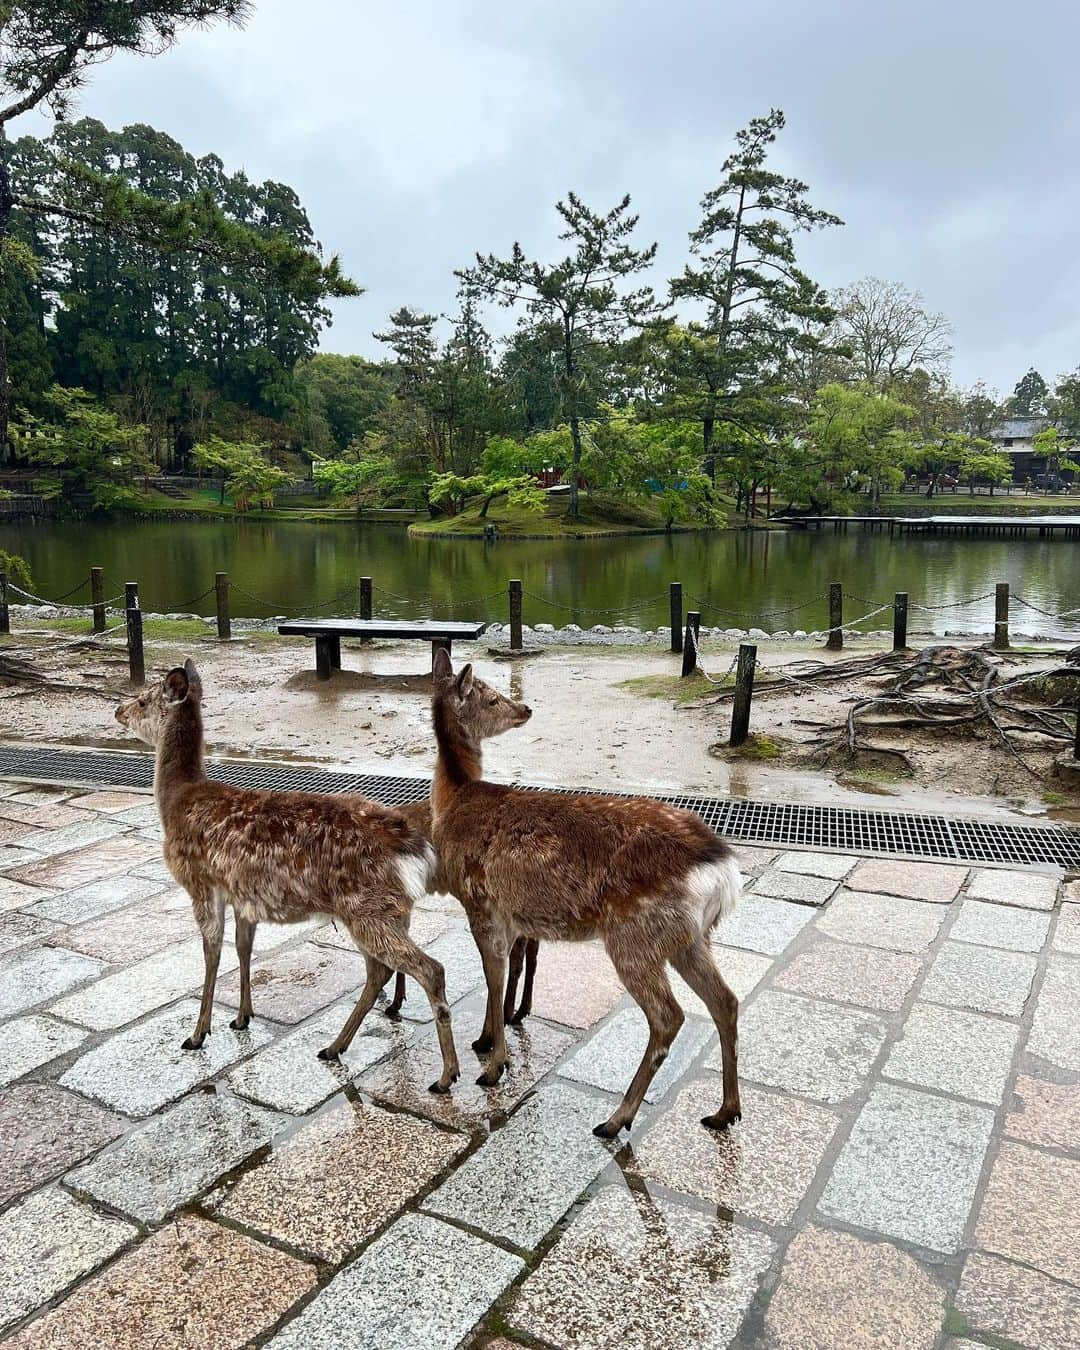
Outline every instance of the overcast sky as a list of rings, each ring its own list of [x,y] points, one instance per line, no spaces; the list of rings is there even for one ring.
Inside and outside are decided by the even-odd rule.
[[[544,257],[555,248],[554,200],[570,188],[605,209],[629,190],[640,213],[642,242],[660,241],[659,280],[680,270],[702,192],[715,183],[737,127],[775,105],[788,115],[774,165],[809,182],[814,203],[842,215],[846,227],[803,239],[799,258],[814,277],[831,287],[871,274],[906,282],[955,324],[954,378],[965,387],[980,378],[1006,393],[1032,363],[1049,379],[1080,364],[1080,259],[1077,255],[1080,8],[1066,0],[755,0],[410,0],[404,5],[321,0],[259,0],[247,29],[194,32],[158,61],[118,59],[94,72],[79,109],[115,127],[140,120],[168,132],[195,154],[216,151],[228,167],[295,186],[326,249],[338,252],[366,295],[337,305],[324,348],[377,354],[371,335],[399,303],[440,312],[453,307],[453,271],[478,249],[505,252],[515,238]],[[43,123],[26,116],[15,131],[41,131]]]

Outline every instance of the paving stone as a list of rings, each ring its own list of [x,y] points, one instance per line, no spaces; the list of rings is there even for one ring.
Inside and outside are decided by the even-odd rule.
[[[915,1004],[907,1018],[902,1037],[893,1048],[882,1071],[886,1076],[995,1105],[1002,1102],[1019,1032],[1016,1024],[977,1014],[925,1004]]]
[[[76,799],[72,804],[81,810],[91,810],[110,814],[123,813],[132,808],[148,808],[156,812],[156,806],[153,799],[147,795],[119,790],[102,790],[89,793]]]
[[[743,844],[733,845],[736,859],[744,876],[756,876],[773,862],[778,855],[778,850]]]
[[[1075,1151],[1080,1149],[1080,1084],[1057,1084],[1021,1074],[1017,1079],[1012,1095],[1011,1108],[1005,1122],[1005,1131],[1009,1136],[1032,1143]]]
[[[316,1284],[316,1269],[243,1235],[193,1215],[182,1215],[74,1292],[57,1309],[34,1321],[9,1343],[12,1350],[151,1350],[229,1350],[251,1344]]]
[[[574,1346],[589,1350],[679,1350],[691,1346],[705,1350],[721,1350],[732,1341],[776,1248],[772,1239],[698,1210],[620,1187],[609,1187],[587,1203],[524,1285],[506,1317],[511,1326],[554,1346]]]
[[[522,1248],[531,1249],[560,1219],[586,1187],[612,1159],[612,1150],[592,1133],[592,1127],[608,1115],[607,1104],[562,1084],[542,1087],[424,1202],[424,1208],[491,1234]]]
[[[191,1034],[198,1012],[198,1003],[191,999],[114,1035],[85,1053],[61,1076],[60,1083],[132,1116],[143,1117],[185,1094],[198,1083],[215,1076],[241,1058],[269,1042],[273,1034],[256,1021],[246,1031],[234,1031],[219,1018],[211,1036],[199,1050],[182,1050],[182,1041]]]
[[[891,859],[868,859],[861,862],[848,879],[849,888],[858,891],[879,893],[932,903],[948,904],[955,898],[967,875],[967,868],[935,863],[925,863]]]
[[[879,1350],[886,1346],[914,1350],[934,1350],[943,1318],[945,1301],[944,1289],[913,1258],[886,1242],[875,1242],[809,1225],[796,1235],[785,1256],[778,1285],[766,1312],[764,1342],[773,1350],[836,1350]]]
[[[434,1027],[417,1027],[401,1049],[377,1064],[358,1080],[358,1089],[388,1104],[456,1128],[471,1130],[512,1109],[531,1088],[552,1069],[574,1043],[574,1035],[531,1018],[523,1026],[506,1028],[510,1063],[495,1089],[484,1089],[475,1083],[477,1061],[468,1043],[479,1031],[483,1016],[482,1007],[474,1006],[469,1017],[455,1016],[454,1027],[458,1052],[462,1059],[462,1077],[449,1094],[432,1094],[427,1087],[438,1078],[442,1067]]]
[[[252,995],[256,1016],[295,1024],[348,993],[357,1000],[366,980],[365,962],[358,952],[349,953],[305,942],[299,947],[252,962]],[[239,1006],[239,975],[238,971],[218,981],[216,996],[219,1001],[235,1008]]]
[[[160,816],[156,803],[152,798],[148,800],[144,798],[141,803],[130,806],[116,813],[113,818],[127,825],[140,829],[153,828],[160,831]]]
[[[282,1129],[286,1118],[257,1106],[209,1093],[196,1093],[149,1121],[88,1164],[68,1174],[65,1184],[134,1219],[155,1224],[203,1192],[218,1178],[232,1170],[269,1142]]]
[[[863,1084],[885,1040],[886,1028],[878,1018],[860,1010],[835,1006],[791,994],[767,990],[759,994],[740,1019],[739,1033],[740,1047],[739,1070],[742,1078],[827,1102],[839,1102],[848,1098]],[[721,1054],[719,1042],[705,1063],[710,1068],[721,1069]]]
[[[960,1248],[994,1121],[994,1113],[986,1108],[953,1101],[881,1082],[872,1090],[833,1169],[818,1207],[824,1215],[949,1254]]]
[[[114,838],[21,867],[10,874],[17,880],[58,890],[72,889],[120,872],[124,872],[161,852],[159,846],[127,835]]]
[[[214,1212],[336,1264],[435,1179],[468,1144],[466,1138],[410,1116],[348,1100],[323,1113],[276,1148],[260,1165],[244,1173],[214,1206]]]
[[[772,959],[763,955],[736,948],[714,946],[713,952],[722,977],[740,1001],[744,1001],[773,966]],[[688,1017],[698,1017],[711,1022],[711,1016],[705,1003],[670,966],[667,973],[674,997]]]
[[[720,1135],[702,1125],[701,1118],[718,1110],[723,1092],[720,1078],[699,1079],[683,1088],[675,1101],[634,1147],[633,1170],[673,1190],[698,1196],[733,1212],[772,1224],[789,1223],[811,1182],[838,1124],[837,1116],[822,1106],[744,1085],[741,1090],[742,1120]]]
[[[1049,1279],[1040,1272],[979,1253],[973,1253],[966,1258],[956,1298],[956,1307],[977,1333],[1001,1337],[1010,1343],[1046,1350],[1074,1350],[1080,1342],[1080,1290]]]
[[[115,821],[92,816],[57,829],[36,832],[33,847],[35,853],[49,858],[91,845],[124,834],[127,827]]]
[[[1030,994],[1037,963],[1034,955],[974,946],[946,941],[940,949],[922,986],[921,998],[950,1006],[1019,1017]]]
[[[1011,871],[1003,869],[977,869],[973,873],[967,893],[970,897],[1008,905],[1047,911],[1054,909],[1059,883],[1056,877],[1030,871]]]
[[[86,1040],[86,1033],[80,1029],[71,1027],[42,1014],[34,1014],[8,1021],[0,1031],[0,1087],[10,1083],[46,1063],[77,1048]]]
[[[716,944],[747,949],[774,956],[779,955],[814,917],[814,911],[806,905],[797,905],[751,892],[743,895],[736,910],[714,929],[713,939]]]
[[[809,948],[798,953],[774,978],[774,987],[821,998],[887,1011],[896,1011],[902,1007],[922,967],[921,959],[915,955],[890,952],[817,938]]]
[[[34,892],[38,901],[27,908],[28,913],[67,924],[76,925],[114,911],[132,902],[144,900],[161,893],[163,889],[162,883],[135,876],[115,876],[92,882],[87,885],[43,898],[41,892]]]
[[[619,1003],[625,992],[602,945],[597,942],[572,943],[544,942],[539,949],[533,1001],[533,1014],[573,1027],[588,1028],[604,1017]]]
[[[0,870],[9,871],[22,868],[42,859],[40,855],[26,845],[0,845]]]
[[[52,895],[51,891],[15,881],[5,877],[0,877],[0,913],[30,907],[28,912],[32,912],[36,902],[44,900]]]
[[[277,1350],[384,1350],[455,1350],[524,1265],[519,1258],[475,1236],[426,1215],[406,1214],[365,1250],[358,1260],[345,1267],[301,1314],[287,1324],[270,1343]]]
[[[995,1160],[978,1219],[975,1245],[1023,1264],[1036,1267],[1051,1277],[1080,1286],[1080,1161],[1069,1160],[1017,1143],[1004,1141]]]
[[[87,987],[52,1004],[49,1011],[68,1020],[99,1030],[112,1029],[121,1026],[202,986],[205,969],[202,939],[195,937],[105,976]],[[222,948],[218,977],[237,966],[238,959],[234,951]]]
[[[43,805],[19,802],[9,798],[0,801],[0,818],[14,820],[41,828],[50,830],[77,823],[85,818],[85,813],[69,806],[52,803]]]
[[[804,905],[820,906],[824,904],[837,889],[838,880],[811,874],[772,869],[766,872],[753,883],[753,894],[773,897]]]
[[[447,1001],[452,1005],[483,982],[483,970],[479,952],[471,933],[454,930],[446,933],[428,946],[428,953],[443,964],[445,972]],[[426,1022],[434,1020],[428,996],[415,981],[407,980],[406,997],[401,1008],[401,1017],[413,1021]],[[547,953],[542,951],[539,959],[543,961]]]
[[[815,922],[818,929],[836,938],[854,944],[867,945],[898,952],[923,953],[936,938],[946,913],[945,909],[928,907],[925,903],[891,896],[872,894],[850,890],[841,890]]]
[[[136,1230],[124,1221],[98,1214],[73,1197],[55,1187],[40,1191],[16,1204],[0,1216],[0,1287],[5,1292],[0,1307],[0,1331],[30,1313],[98,1266],[136,1236]]]
[[[971,899],[964,899],[949,935],[951,940],[1017,951],[1035,953],[1040,951],[1045,943],[1051,916],[1028,910]]]
[[[29,787],[23,786],[17,791],[11,794],[9,800],[16,803],[37,806],[47,806],[64,802],[79,795],[77,790],[53,786],[35,786]]]
[[[559,1068],[560,1076],[622,1096],[633,1077],[645,1052],[648,1041],[648,1025],[644,1015],[638,1007],[629,1007],[622,1010],[589,1037]],[[702,1049],[716,1034],[713,1025],[689,1019],[683,1025],[672,1044],[667,1057],[648,1088],[645,1100],[651,1103],[661,1100],[682,1076]]]
[[[0,1206],[60,1174],[121,1134],[126,1124],[103,1108],[50,1084],[26,1083],[10,1089],[0,1096]]]
[[[1048,963],[1027,1045],[1028,1052],[1064,1069],[1080,1072],[1080,1020],[1077,1016],[1077,1009],[1080,1005],[1080,962],[1067,958],[1051,957]]]
[[[1066,903],[1061,906],[1052,946],[1054,950],[1070,954],[1080,955],[1080,903]]]
[[[24,846],[33,847],[29,839],[38,832],[35,827],[25,822],[9,820],[0,817],[0,845],[7,846],[17,844],[21,841],[26,841]]]
[[[192,937],[197,931],[194,919],[187,907],[180,909],[167,903],[165,891],[149,899],[101,916],[87,923],[66,929],[55,940],[65,947],[117,964],[125,964],[139,961]]]
[[[147,879],[158,880],[166,884],[174,884],[174,879],[163,861],[159,860],[149,861],[138,864],[131,869],[132,875]]]
[[[98,960],[59,948],[40,947],[12,953],[0,959],[0,1018],[12,1016],[45,1001],[54,999],[81,982],[101,973],[107,967]]]
[[[58,930],[60,926],[50,921],[19,913],[0,914],[0,955],[45,939]]]
[[[375,1011],[370,1013],[340,1061],[331,1063],[318,1058],[318,1051],[328,1045],[340,1031],[353,1006],[351,1001],[333,1006],[274,1043],[232,1072],[228,1078],[229,1088],[245,1097],[293,1114],[303,1114],[312,1110],[373,1064],[398,1048],[405,1040],[401,1028]]]
[[[856,856],[812,851],[789,851],[781,853],[775,860],[774,867],[782,872],[791,873],[803,873],[817,877],[830,878],[837,881],[844,879],[859,860]]]

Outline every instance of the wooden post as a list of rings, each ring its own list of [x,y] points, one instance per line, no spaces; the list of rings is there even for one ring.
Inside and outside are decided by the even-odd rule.
[[[736,685],[732,707],[730,746],[737,747],[744,744],[748,737],[756,661],[757,646],[750,644],[740,644],[736,674]]]
[[[1080,701],[1078,701],[1077,708],[1077,714],[1074,744],[1074,760],[1080,761]]]
[[[359,619],[370,621],[373,616],[373,609],[372,602],[373,594],[371,577],[361,577],[359,585]],[[360,643],[365,644],[371,640],[363,637]]]
[[[217,621],[217,631],[219,640],[231,640],[231,625],[229,605],[229,582],[227,573],[219,572],[215,574],[215,586]]]
[[[908,592],[897,592],[894,597],[894,616],[893,651],[901,651],[907,648]]]
[[[843,646],[843,633],[842,629],[843,619],[842,608],[843,588],[841,583],[835,582],[830,584],[829,591],[829,633],[826,646],[826,650],[841,650]]]
[[[674,582],[669,585],[670,615],[670,646],[673,653],[683,652],[682,583]]]
[[[0,634],[10,634],[10,623],[8,589],[8,576],[6,572],[0,572]]]
[[[107,626],[104,590],[104,576],[103,569],[99,567],[91,567],[90,574],[91,597],[93,608],[93,632],[104,632]]]
[[[510,639],[511,650],[521,650],[523,646],[522,625],[522,582],[518,578],[509,581],[509,614],[511,634]]]
[[[1008,583],[997,583],[995,597],[995,622],[993,644],[994,650],[1007,650],[1009,646],[1009,608],[1010,588]]]
[[[129,674],[132,683],[138,685],[145,683],[145,674],[142,619],[137,583],[129,582],[125,584],[125,597]]]
[[[691,675],[697,667],[697,643],[700,631],[700,612],[688,611],[686,618],[686,624],[683,647],[683,655],[681,675],[685,678]]]

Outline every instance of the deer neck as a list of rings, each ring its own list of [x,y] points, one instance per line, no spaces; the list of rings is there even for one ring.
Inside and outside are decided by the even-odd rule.
[[[482,777],[482,753],[480,743],[467,733],[457,718],[452,715],[444,700],[437,700],[433,710],[433,721],[438,750],[432,795],[433,817],[440,815],[458,789]]]
[[[179,706],[168,719],[157,746],[155,765],[155,793],[163,819],[166,805],[179,787],[204,780],[203,755],[204,742],[201,712],[194,700],[189,699]]]

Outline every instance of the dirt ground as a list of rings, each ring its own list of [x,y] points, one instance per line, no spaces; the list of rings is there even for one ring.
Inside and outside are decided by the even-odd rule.
[[[535,715],[527,728],[488,744],[484,769],[493,777],[553,785],[665,791],[985,814],[1009,813],[1074,815],[1074,796],[1049,774],[1052,755],[1024,743],[1024,755],[1045,781],[1028,774],[991,739],[892,732],[874,738],[908,752],[914,776],[901,778],[888,764],[852,767],[840,756],[827,761],[805,722],[843,723],[851,697],[868,692],[864,682],[760,696],[754,702],[752,729],[766,740],[738,758],[725,750],[731,705],[708,703],[710,688],[694,703],[678,674],[678,658],[655,648],[552,648],[513,661],[481,643],[456,648],[455,661],[473,660],[484,677],[533,706]],[[256,636],[225,644],[206,638],[147,641],[147,672],[160,672],[190,653],[203,674],[208,747],[212,754],[317,763],[327,767],[418,775],[431,772],[434,750],[429,719],[429,647],[419,643],[343,644],[343,670],[325,684],[315,680],[311,642]],[[56,636],[23,632],[20,646],[40,642],[54,655],[37,657],[53,677],[77,687],[61,691],[0,687],[0,733],[5,739],[132,749],[132,741],[113,719],[115,696],[127,687],[123,647],[102,651],[71,648],[56,656]],[[760,659],[773,667],[823,654],[799,648],[763,648]],[[734,650],[706,652],[711,673],[726,672]],[[1033,666],[1021,658],[1002,663],[1003,677]],[[107,692],[82,692],[80,684]],[[860,656],[874,649],[860,642]]]

